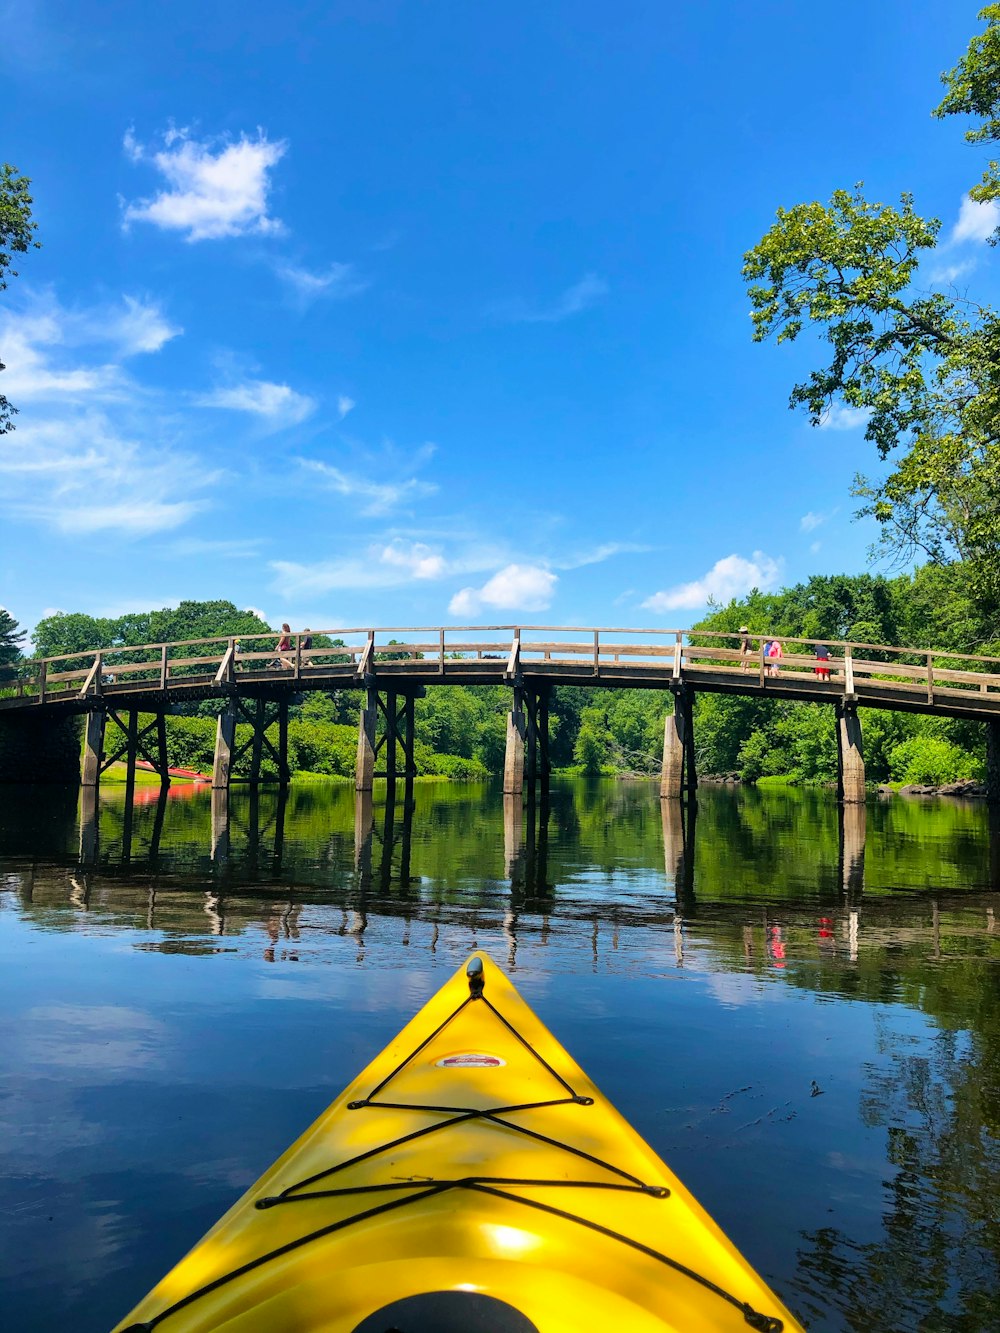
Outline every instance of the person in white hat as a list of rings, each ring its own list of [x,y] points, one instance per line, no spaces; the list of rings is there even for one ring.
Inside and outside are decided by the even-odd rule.
[[[739,630],[740,636],[741,670],[746,673],[750,668],[750,660],[753,650],[750,641],[748,626],[742,625]]]

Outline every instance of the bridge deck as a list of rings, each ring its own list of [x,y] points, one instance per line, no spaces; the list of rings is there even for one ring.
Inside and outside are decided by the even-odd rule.
[[[746,652],[738,647],[740,635],[678,630],[658,631],[540,627],[481,627],[327,631],[310,637],[337,639],[338,643],[304,648],[304,635],[293,635],[291,646],[276,657],[275,634],[245,640],[212,639],[105,649],[27,662],[15,681],[0,687],[0,711],[90,711],[99,700],[160,713],[177,704],[230,694],[281,699],[305,691],[378,686],[403,692],[428,685],[542,684],[612,688],[669,689],[683,683],[698,691],[823,703],[844,703],[979,720],[1000,718],[1000,659],[888,646],[829,642],[829,680],[817,677],[816,640],[794,640],[776,668],[762,655],[766,636],[750,635]]]

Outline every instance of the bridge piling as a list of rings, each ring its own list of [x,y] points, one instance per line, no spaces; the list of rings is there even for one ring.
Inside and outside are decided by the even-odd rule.
[[[680,684],[673,689],[674,709],[665,719],[660,791],[661,800],[680,800],[686,794],[691,801],[695,799],[697,780],[693,731],[692,692]]]
[[[837,704],[838,775],[838,800],[844,804],[864,802],[866,796],[862,730],[856,707],[846,704]]]
[[[102,766],[106,721],[106,712],[102,707],[89,712],[86,717],[82,769],[82,785],[86,788],[94,788],[98,786]]]
[[[986,725],[986,774],[987,800],[991,805],[1000,806],[1000,720],[987,720]]]
[[[504,795],[522,795],[524,783],[526,725],[526,715],[522,690],[515,688],[512,707],[508,715],[507,724],[503,790]]]
[[[361,711],[359,722],[359,733],[356,768],[356,792],[371,792],[373,788],[376,748],[376,732],[378,708],[378,690],[370,685],[366,692],[366,701]]]
[[[544,788],[551,770],[548,739],[549,690],[547,685],[536,687],[516,685],[513,692],[512,708],[508,718],[503,790],[505,795],[519,795],[523,792],[526,779],[529,790],[533,791],[536,780],[540,778]]]
[[[230,784],[237,717],[235,699],[230,699],[222,712],[218,715],[213,771],[213,790],[228,789]]]

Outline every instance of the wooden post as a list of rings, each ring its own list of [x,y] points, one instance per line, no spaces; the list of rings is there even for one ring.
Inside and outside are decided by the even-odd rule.
[[[845,698],[851,702],[856,698],[853,666],[852,649],[850,643],[845,646],[844,664],[845,684]]]
[[[287,698],[279,700],[278,709],[278,737],[279,783],[284,787],[290,782],[290,773],[288,761],[288,712],[289,706]]]
[[[861,801],[841,806],[839,824],[841,886],[848,901],[855,901],[863,892],[867,813],[866,807]]]
[[[991,719],[986,722],[986,774],[987,798],[990,805],[1000,806],[1000,719]]]
[[[87,713],[82,770],[82,783],[84,787],[98,787],[101,769],[106,721],[106,715],[102,707]]]
[[[79,860],[82,865],[93,865],[97,863],[99,844],[99,791],[96,783],[83,785],[81,790]]]
[[[932,654],[928,653],[926,658],[927,680],[927,701],[930,705],[934,703],[934,680]]]
[[[838,766],[838,799],[844,803],[859,803],[865,801],[865,774],[861,725],[856,708],[845,705],[837,705]]]
[[[503,800],[504,854],[505,876],[514,882],[520,882],[523,874],[523,805],[519,795],[505,794]]]
[[[228,858],[230,846],[230,836],[229,791],[228,786],[217,786],[213,785],[211,800],[211,842],[210,855],[213,862],[224,863]],[[232,723],[235,730],[235,716]],[[225,715],[221,714],[220,723]],[[232,745],[232,740],[230,740],[230,750]]]
[[[42,660],[39,664],[38,691],[39,703],[44,704],[46,700],[47,666],[47,660]]]
[[[515,688],[513,696],[513,706],[508,716],[507,725],[503,791],[505,795],[522,795],[524,783],[525,739],[525,715],[523,693],[520,689]]]
[[[168,680],[168,645],[164,644],[161,649],[160,682],[160,687],[161,691],[166,691]]]
[[[251,760],[249,780],[252,786],[257,787],[261,780],[261,766],[263,746],[263,737],[266,721],[266,708],[263,698],[257,698],[253,703],[253,730],[251,746]]]
[[[236,712],[234,702],[230,701],[218,716],[213,773],[213,789],[228,789],[230,785],[232,756],[235,743],[236,727]]]
[[[687,779],[690,792],[694,767],[690,752],[689,734],[691,730],[690,697],[682,685],[673,690],[674,711],[665,718],[663,754],[661,772],[660,799],[680,799],[684,790],[685,768],[690,768]]]
[[[133,708],[128,711],[127,732],[126,775],[125,799],[126,813],[131,806],[134,797],[136,762],[138,755],[138,712]]]
[[[371,792],[373,788],[378,700],[377,688],[369,687],[366,693],[366,704],[362,709],[359,722],[359,734],[356,769],[356,790]]]
[[[442,627],[439,632],[439,674],[443,676],[445,673],[445,631]]]
[[[408,784],[412,784],[412,780],[416,775],[414,752],[415,732],[415,696],[412,692],[405,695],[405,728],[403,737],[404,759],[404,774]]]
[[[398,709],[397,692],[391,689],[386,692],[384,709],[386,724],[386,730],[384,743],[386,770],[386,776],[390,798],[393,793],[397,770]]]
[[[546,686],[539,694],[536,722],[540,752],[540,761],[541,775],[543,782],[547,782],[551,771],[551,763],[549,755],[549,690]]]
[[[166,719],[164,714],[159,713],[156,718],[158,763],[161,788],[167,788],[170,784],[169,766],[167,748]]]
[[[525,709],[525,777],[529,790],[533,794],[537,773],[538,748],[537,723],[538,696],[534,690],[525,690],[523,694]]]

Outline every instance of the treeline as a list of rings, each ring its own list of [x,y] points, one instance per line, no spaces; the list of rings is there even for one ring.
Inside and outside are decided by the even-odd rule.
[[[753,635],[772,634],[785,641],[800,637],[1000,655],[1000,643],[989,637],[995,633],[972,596],[968,568],[957,562],[943,565],[931,564],[891,579],[876,575],[818,576],[772,595],[758,592],[714,610],[698,624],[702,629],[737,632],[744,623]],[[695,715],[695,746],[700,773],[738,772],[745,782],[780,775],[800,782],[836,780],[837,758],[834,711],[831,707],[732,696],[697,695]],[[982,776],[986,754],[982,724],[875,709],[861,709],[867,779],[872,782],[939,783]]]
[[[733,633],[734,647],[742,624],[755,636],[837,640],[1000,654],[970,593],[965,566],[957,564],[929,565],[902,576],[818,576],[776,593],[755,593],[717,608],[691,628]],[[700,774],[738,773],[744,781],[781,776],[799,782],[835,781],[837,761],[834,711],[828,706],[699,693],[696,702],[694,737]],[[660,761],[664,718],[671,706],[667,691],[557,687],[550,702],[550,754],[554,768],[587,773],[657,773]],[[417,770],[419,774],[463,778],[485,777],[502,771],[510,690],[501,686],[431,686],[415,706]],[[868,709],[862,711],[867,775],[872,782],[943,782],[982,775],[985,744],[980,724]],[[32,638],[39,657],[135,644],[221,636],[275,633],[254,613],[220,601],[183,601],[178,607],[104,620],[77,613],[53,615],[38,623]],[[290,710],[289,759],[294,773],[350,777],[355,769],[360,690],[309,693]],[[212,765],[218,701],[206,701],[168,719],[168,752],[172,765],[207,771]],[[7,655],[13,656],[16,623],[10,622]]]

